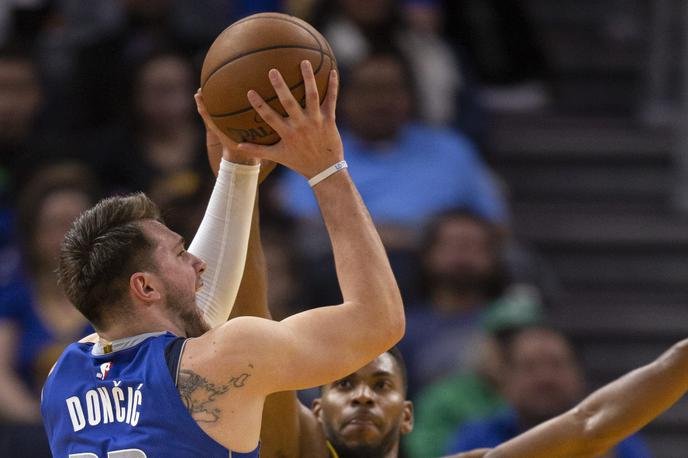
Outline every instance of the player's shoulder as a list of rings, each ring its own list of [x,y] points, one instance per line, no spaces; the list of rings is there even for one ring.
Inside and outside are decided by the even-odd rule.
[[[75,342],[68,345],[63,351],[51,369],[46,379],[44,386],[44,391],[49,388],[53,381],[56,377],[64,375],[64,372],[70,370],[74,367],[76,360],[82,360],[87,355],[94,344],[88,343]]]
[[[222,344],[231,344],[236,345],[247,341],[251,345],[253,339],[259,339],[264,336],[264,332],[270,328],[274,327],[279,323],[272,320],[251,316],[240,316],[231,319],[219,326],[209,331],[198,339],[207,339],[216,340]]]
[[[248,316],[240,316],[232,319],[225,323],[210,330],[201,336],[187,339],[183,355],[192,354],[198,354],[198,357],[209,363],[216,359],[226,362],[230,358],[244,358],[250,355],[259,353],[266,342],[268,342],[278,323],[271,320]]]

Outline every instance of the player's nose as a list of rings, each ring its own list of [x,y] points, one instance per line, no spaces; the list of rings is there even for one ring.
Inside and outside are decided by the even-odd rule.
[[[367,384],[359,384],[353,391],[351,400],[353,404],[373,404],[374,400],[373,391]]]
[[[206,270],[207,266],[206,262],[200,258],[194,256],[194,266],[199,275],[200,274],[201,274]]]

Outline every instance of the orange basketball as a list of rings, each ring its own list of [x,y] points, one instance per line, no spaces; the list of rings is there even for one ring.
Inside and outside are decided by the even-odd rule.
[[[330,70],[336,68],[336,61],[329,45],[323,36],[307,22],[292,16],[278,13],[259,13],[236,22],[222,32],[211,46],[205,58],[201,74],[201,87],[208,112],[217,126],[235,141],[263,144],[274,144],[281,138],[253,109],[245,96],[249,89],[256,90],[277,112],[286,115],[268,79],[268,70],[275,68],[280,71],[295,98],[303,104],[305,93],[300,64],[304,60],[310,60],[314,71],[321,103],[325,97]]]

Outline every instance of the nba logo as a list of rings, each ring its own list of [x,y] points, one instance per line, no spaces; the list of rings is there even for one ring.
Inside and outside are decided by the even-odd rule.
[[[100,365],[100,371],[101,372],[97,373],[96,377],[101,380],[105,380],[106,377],[110,370],[112,362],[108,362]]]

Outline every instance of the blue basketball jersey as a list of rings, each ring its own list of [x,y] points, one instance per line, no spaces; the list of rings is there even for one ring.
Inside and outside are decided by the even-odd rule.
[[[231,452],[208,436],[190,415],[180,397],[165,358],[165,350],[177,337],[170,333],[150,334],[142,341],[127,348],[101,355],[92,353],[93,343],[74,343],[67,347],[46,381],[42,394],[41,409],[53,456],[57,458],[151,458],[155,457],[258,458],[258,449],[248,453]]]

